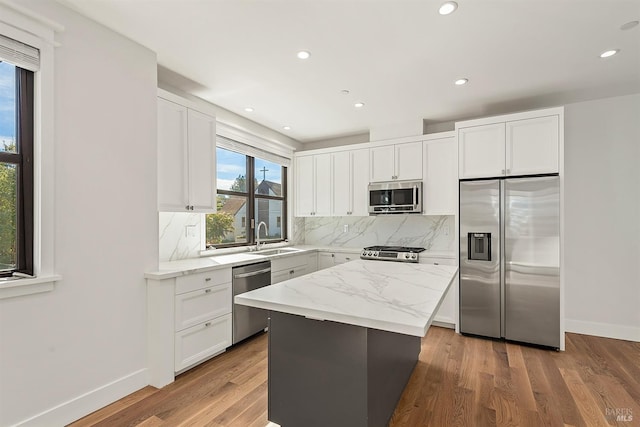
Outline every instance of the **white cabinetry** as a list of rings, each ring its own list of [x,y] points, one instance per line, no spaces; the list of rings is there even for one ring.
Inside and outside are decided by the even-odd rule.
[[[369,149],[359,149],[361,150],[339,151],[331,154],[332,162],[332,183],[331,187],[332,201],[332,216],[345,216],[349,215],[360,216],[368,216],[368,209],[367,190],[369,182]]]
[[[458,316],[458,280],[456,275],[453,282],[450,286],[434,318],[434,322],[441,326],[456,328]],[[425,263],[439,265],[456,265],[458,261],[454,258],[446,258],[422,256],[420,262]]]
[[[427,215],[455,215],[457,211],[458,200],[457,196],[458,192],[457,155],[458,149],[454,134],[452,133],[449,137],[428,140],[423,143],[423,212]]]
[[[359,259],[359,252],[324,252],[320,251],[322,252],[318,252],[318,270],[320,270],[332,267],[332,266],[348,262]]]
[[[309,266],[309,254],[302,254],[300,255],[290,256],[279,258],[275,258],[271,260],[271,284],[273,284],[305,275],[315,271],[314,266]],[[315,253],[314,256],[315,261]]]
[[[548,109],[456,123],[459,151],[459,175],[460,179],[490,177],[513,176],[552,173],[558,173],[563,134],[563,108]]]
[[[396,180],[418,180],[422,178],[422,141],[411,142],[373,147],[370,150],[370,182],[380,182]]]
[[[210,272],[198,273],[161,280],[147,279],[147,306],[148,340],[149,347],[148,360],[151,386],[161,387],[173,381],[175,374],[222,352],[232,344],[232,300],[231,267]]]
[[[296,216],[329,216],[331,213],[331,154],[322,154],[299,156],[296,157]]]
[[[216,193],[215,150],[216,123],[214,117],[195,110],[176,102],[176,97],[169,95],[171,100],[158,97],[158,210],[163,211],[185,212],[183,211],[215,212],[216,208],[215,193]]]

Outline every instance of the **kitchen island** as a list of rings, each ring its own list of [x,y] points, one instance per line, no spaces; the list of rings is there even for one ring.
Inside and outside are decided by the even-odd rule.
[[[357,427],[383,426],[387,424],[418,359],[421,339],[425,335],[444,296],[456,277],[458,267],[435,265],[358,260],[236,296],[235,303],[270,310],[269,333],[269,420],[284,427],[342,426]]]

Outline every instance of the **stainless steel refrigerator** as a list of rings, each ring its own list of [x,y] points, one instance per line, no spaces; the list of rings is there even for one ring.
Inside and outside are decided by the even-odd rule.
[[[560,296],[559,177],[555,176],[460,181],[460,332],[470,334],[560,348]]]

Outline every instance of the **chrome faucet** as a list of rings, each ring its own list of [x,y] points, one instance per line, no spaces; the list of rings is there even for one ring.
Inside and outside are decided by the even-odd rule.
[[[258,225],[256,229],[256,251],[259,250],[260,250],[261,245],[259,233],[260,233],[260,228],[263,224],[264,225],[265,231],[265,237],[268,233],[268,229],[267,224],[263,221],[261,221]],[[262,243],[263,246],[266,243]]]

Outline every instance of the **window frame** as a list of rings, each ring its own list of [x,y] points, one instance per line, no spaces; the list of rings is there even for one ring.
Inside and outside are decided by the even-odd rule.
[[[256,193],[255,157],[251,155],[223,147],[215,147],[225,150],[237,153],[245,156],[246,163],[245,184],[246,192],[240,192],[216,188],[216,197],[219,195],[246,197],[246,222],[245,230],[247,238],[247,242],[233,243],[224,243],[208,245],[206,242],[207,238],[205,229],[205,250],[215,248],[230,248],[237,247],[252,246],[256,244],[255,230],[257,226],[256,221],[256,213],[257,199],[282,201],[281,235],[281,239],[267,239],[263,241],[266,243],[274,243],[283,242],[287,240],[287,190],[287,175],[288,167],[280,164],[282,184],[281,182],[282,196],[273,196]],[[206,215],[210,215],[205,213],[205,224],[206,222]]]

